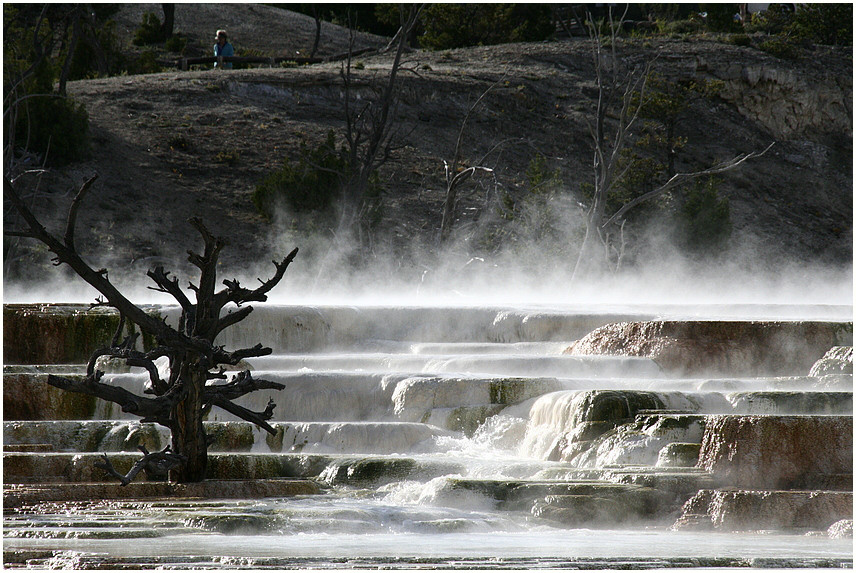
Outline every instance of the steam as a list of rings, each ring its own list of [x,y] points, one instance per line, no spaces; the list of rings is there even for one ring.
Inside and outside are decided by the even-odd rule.
[[[565,197],[552,202],[554,235],[526,241],[524,235],[488,255],[473,240],[481,230],[468,231],[440,249],[431,237],[415,233],[405,248],[381,242],[376,236],[362,248],[329,230],[302,232],[291,228],[292,214],[281,212],[268,240],[270,256],[263,261],[244,260],[235,265],[224,260],[219,279],[236,278],[251,286],[275,272],[270,261],[299,246],[300,253],[282,282],[270,295],[270,302],[280,304],[413,305],[537,305],[586,307],[610,305],[831,305],[852,306],[853,292],[852,264],[827,265],[820,262],[786,261],[751,237],[736,237],[731,249],[713,262],[690,261],[663,237],[646,238],[633,264],[597,277],[573,281],[572,275],[579,239],[578,207],[568,205]],[[99,294],[66,270],[45,264],[43,280],[25,284],[4,280],[3,302],[91,302]],[[175,304],[170,296],[150,290],[151,281],[145,275],[145,264],[111,266],[102,262],[111,272],[110,277],[132,301],[142,304]],[[161,256],[154,262],[173,272],[184,286],[198,279],[182,255],[172,262]],[[237,247],[224,249],[224,256]],[[410,231],[393,229],[401,235]]]

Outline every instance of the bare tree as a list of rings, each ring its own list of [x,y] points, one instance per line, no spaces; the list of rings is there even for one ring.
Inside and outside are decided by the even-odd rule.
[[[311,10],[315,24],[315,30],[313,44],[309,56],[310,58],[314,58],[317,52],[320,42],[322,26],[321,12],[317,4],[312,4]]]
[[[164,16],[164,19],[161,25],[161,37],[165,40],[173,36],[175,24],[175,3],[164,3],[161,5]]]
[[[456,141],[454,152],[451,164],[444,160],[445,183],[446,189],[444,199],[440,233],[440,243],[444,242],[448,239],[455,221],[459,189],[462,184],[471,178],[478,172],[493,173],[493,169],[485,166],[483,164],[488,155],[497,148],[493,148],[478,161],[476,165],[465,167],[462,163],[462,144],[469,120],[474,111],[493,88],[500,83],[506,74],[505,74],[484,91],[468,110],[461,124]]]
[[[42,243],[55,255],[54,265],[65,264],[102,295],[93,306],[111,306],[120,312],[119,326],[111,342],[93,353],[87,365],[86,375],[80,380],[51,375],[47,383],[64,390],[91,395],[120,405],[123,411],[141,417],[143,421],[159,423],[171,430],[171,451],[145,455],[138,470],[152,463],[171,466],[170,479],[181,482],[202,481],[206,476],[208,444],[202,420],[211,406],[217,406],[274,434],[269,422],[275,406],[271,399],[263,412],[254,412],[232,401],[257,390],[281,390],[282,384],[253,378],[248,370],[237,374],[228,382],[223,365],[238,365],[242,359],[270,354],[272,350],[259,344],[250,348],[228,351],[214,342],[219,333],[246,318],[254,309],[244,303],[266,301],[268,292],[278,284],[297,253],[296,248],[280,262],[274,261],[275,274],[254,289],[243,288],[237,280],[223,280],[224,288],[216,291],[216,272],[219,255],[226,244],[225,239],[213,236],[198,218],[188,221],[201,234],[205,249],[201,254],[188,250],[188,260],[201,271],[198,282],[188,286],[196,295],[193,303],[181,288],[178,281],[160,266],[147,273],[154,283],[153,290],[171,295],[181,307],[178,325],[173,327],[129,301],[110,281],[106,269],[93,269],[79,254],[75,244],[75,228],[81,203],[95,181],[95,176],[84,183],[70,205],[64,235],[60,237],[47,231],[19,196],[12,182],[7,176],[4,180],[4,197],[24,220],[24,229],[3,229],[6,235],[34,239]],[[128,365],[145,369],[150,376],[143,396],[101,381],[104,373],[96,369],[96,361],[103,356],[124,360]],[[158,345],[146,351],[137,349],[137,333],[133,331],[122,340],[126,322],[137,326],[141,332],[152,336]],[[164,357],[169,361],[169,376],[163,380],[154,361]],[[118,473],[110,466],[104,468],[112,475]]]
[[[358,231],[362,242],[362,231],[358,224],[365,216],[370,207],[365,200],[374,173],[389,157],[392,148],[394,115],[398,92],[397,80],[407,42],[408,33],[416,23],[423,5],[409,5],[406,12],[402,7],[400,31],[396,35],[397,40],[395,55],[388,74],[373,98],[358,99],[354,91],[356,81],[353,74],[352,61],[354,34],[352,29],[348,59],[342,64],[341,73],[344,89],[345,141],[348,171],[343,179],[338,230],[339,234],[348,234],[354,230]]]
[[[653,64],[651,60],[640,61],[628,67],[623,62],[618,52],[619,38],[623,17],[615,22],[611,8],[607,12],[606,32],[610,35],[605,40],[598,24],[588,15],[591,49],[598,91],[594,122],[588,125],[594,145],[593,166],[594,191],[586,213],[586,227],[584,239],[574,269],[573,277],[577,279],[603,267],[608,261],[610,250],[610,233],[618,233],[622,241],[616,248],[619,262],[624,249],[623,218],[630,209],[697,178],[732,170],[748,160],[763,155],[773,144],[759,152],[755,151],[738,155],[718,163],[712,167],[698,171],[675,173],[666,182],[626,203],[614,213],[607,214],[607,197],[632,166],[632,162],[621,163],[621,154],[628,144],[647,97],[647,85]],[[615,117],[610,123],[608,117]]]

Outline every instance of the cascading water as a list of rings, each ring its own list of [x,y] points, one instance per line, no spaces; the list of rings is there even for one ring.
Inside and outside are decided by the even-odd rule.
[[[245,322],[227,331],[220,343],[237,349],[261,341],[275,349],[271,356],[245,361],[255,377],[285,383],[285,391],[248,394],[240,404],[261,411],[270,396],[277,402],[272,436],[222,412],[212,411],[205,428],[212,440],[210,470],[213,479],[311,478],[322,485],[321,493],[285,498],[104,500],[20,503],[4,513],[4,550],[7,566],[76,567],[352,568],[357,567],[431,568],[828,567],[852,565],[852,541],[825,534],[838,514],[829,509],[830,524],[780,528],[772,535],[762,522],[738,534],[715,528],[675,528],[683,505],[699,491],[715,488],[715,449],[704,428],[708,417],[821,417],[844,425],[852,416],[852,373],[758,377],[735,370],[726,377],[677,378],[648,358],[625,356],[573,356],[562,353],[575,340],[606,323],[664,317],[643,308],[595,312],[564,308],[286,307],[262,304]],[[152,449],[167,443],[166,432],[102,406],[90,420],[5,421],[5,481],[102,481],[92,464],[105,451],[117,460],[143,443]],[[139,388],[147,376],[135,371],[107,374],[112,384]],[[39,457],[23,453],[46,443],[52,448]],[[746,318],[765,319],[764,307],[751,307]],[[840,308],[840,320],[850,320],[850,308]],[[173,309],[162,309],[168,321],[175,319]],[[693,320],[706,311],[693,308]],[[833,467],[828,475],[847,473]]]

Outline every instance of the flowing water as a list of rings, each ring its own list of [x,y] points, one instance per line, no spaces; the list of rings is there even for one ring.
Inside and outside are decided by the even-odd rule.
[[[568,345],[600,325],[627,320],[709,318],[852,321],[851,306],[789,306],[610,308],[597,310],[562,307],[547,308],[263,306],[217,341],[232,349],[262,342],[275,350],[272,355],[245,361],[255,377],[285,383],[283,392],[258,392],[238,403],[262,411],[269,397],[276,401],[273,437],[219,411],[209,415],[209,433],[221,437],[211,447],[212,467],[223,468],[230,459],[242,474],[219,477],[307,477],[322,484],[320,494],[281,498],[247,499],[117,500],[35,503],[4,513],[4,552],[17,555],[15,565],[64,568],[117,567],[199,568],[543,568],[852,567],[852,541],[799,530],[765,530],[763,526],[739,533],[672,529],[684,500],[710,483],[710,475],[693,465],[670,462],[668,452],[701,442],[705,416],[721,414],[852,416],[852,376],[813,378],[803,371],[770,378],[742,373],[679,379],[648,358],[562,355]],[[87,472],[98,451],[132,451],[141,434],[155,446],[168,443],[165,431],[145,427],[105,404],[90,421],[5,422],[4,443],[51,443],[59,456],[74,452],[81,472]],[[625,430],[604,433],[592,411],[593,399],[610,391],[627,404]],[[583,498],[599,500],[595,511],[585,519],[560,518],[565,503]],[[108,373],[111,383],[138,389],[146,378],[139,372]],[[563,455],[575,435],[587,447],[577,456]],[[175,309],[162,310],[173,321]]]

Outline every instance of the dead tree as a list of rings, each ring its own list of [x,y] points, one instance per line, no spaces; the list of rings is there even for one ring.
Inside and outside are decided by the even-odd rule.
[[[445,184],[446,188],[444,199],[440,233],[440,243],[446,242],[450,234],[455,220],[458,198],[458,192],[461,185],[480,171],[491,174],[494,170],[482,165],[488,155],[497,148],[492,149],[473,166],[464,167],[462,163],[462,144],[468,122],[474,111],[493,88],[505,78],[507,72],[484,91],[468,110],[463,120],[457,136],[453,158],[451,164],[444,161]]]
[[[223,280],[224,289],[216,290],[216,271],[219,255],[227,242],[222,238],[213,236],[198,218],[188,221],[201,235],[205,246],[202,253],[188,251],[190,263],[200,270],[199,282],[188,286],[195,295],[195,302],[184,293],[177,280],[160,266],[147,273],[155,285],[153,290],[171,295],[181,307],[180,319],[175,327],[149,314],[127,299],[110,281],[106,269],[93,269],[79,254],[75,244],[75,228],[81,203],[95,180],[95,176],[84,183],[73,200],[69,209],[64,235],[58,236],[47,231],[22,200],[8,177],[4,179],[4,198],[22,215],[24,229],[4,229],[5,234],[39,240],[55,255],[54,265],[65,264],[102,295],[95,305],[117,308],[120,316],[119,326],[111,342],[93,353],[87,365],[86,375],[78,380],[50,375],[47,383],[64,390],[91,395],[118,404],[123,411],[141,417],[143,422],[156,422],[171,430],[171,453],[146,454],[144,466],[151,461],[170,461],[170,480],[181,482],[197,482],[206,478],[208,444],[202,419],[213,405],[275,433],[269,422],[275,406],[271,400],[264,412],[255,412],[234,403],[235,399],[258,390],[282,390],[283,384],[253,378],[248,370],[229,380],[222,365],[237,365],[242,359],[270,354],[272,350],[259,344],[253,347],[231,351],[215,344],[218,333],[246,318],[254,309],[247,302],[265,302],[268,292],[278,284],[297,253],[296,248],[280,262],[274,261],[275,274],[254,289],[245,288],[236,280]],[[130,366],[144,368],[150,376],[142,396],[123,388],[102,382],[103,372],[96,369],[96,361],[103,356],[122,359]],[[135,332],[121,339],[126,323],[131,323],[155,339],[156,346],[146,351],[137,349]],[[162,379],[154,360],[168,358],[169,375]]]
[[[675,173],[665,183],[629,201],[612,214],[606,212],[608,195],[623,178],[633,162],[620,162],[622,152],[630,142],[633,130],[648,97],[646,90],[653,62],[645,61],[630,67],[624,66],[618,52],[619,38],[623,17],[614,22],[611,7],[607,12],[606,30],[610,37],[605,41],[598,25],[589,13],[588,20],[592,55],[598,90],[594,121],[589,127],[594,146],[593,163],[594,189],[585,217],[585,234],[574,269],[573,278],[578,279],[604,267],[608,262],[610,250],[610,231],[616,232],[622,237],[620,245],[615,249],[620,257],[623,252],[623,217],[631,209],[699,177],[721,173],[736,168],[747,160],[761,156],[772,147],[772,143],[765,150],[745,153],[720,162],[712,167],[698,171]],[[608,123],[610,116],[616,120]]]
[[[338,235],[348,235],[356,229],[360,234],[359,238],[362,243],[362,230],[359,226],[370,207],[365,200],[373,176],[381,165],[389,158],[392,146],[394,115],[398,92],[398,76],[407,42],[408,33],[416,24],[423,5],[410,5],[406,13],[402,7],[400,29],[396,35],[395,54],[389,72],[384,81],[377,89],[374,97],[362,98],[353,92],[356,82],[353,74],[352,65],[354,34],[352,29],[348,56],[342,66],[340,74],[342,78],[344,90],[345,144],[348,172],[343,177]]]

